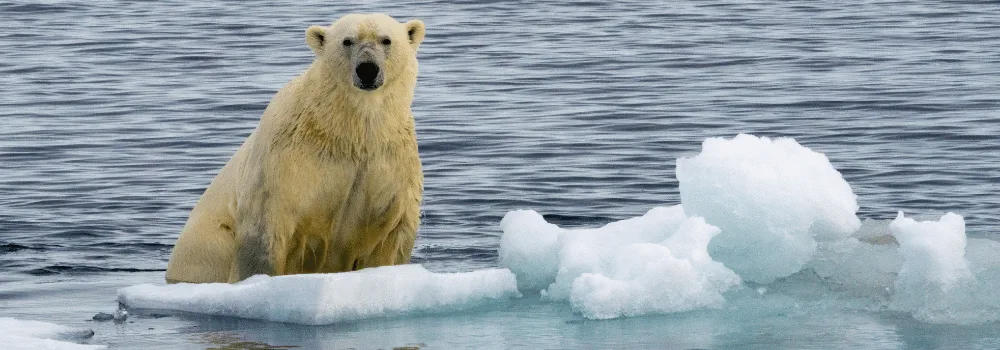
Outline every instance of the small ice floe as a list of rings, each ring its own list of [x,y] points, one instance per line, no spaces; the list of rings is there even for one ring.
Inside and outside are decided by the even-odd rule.
[[[274,277],[259,275],[235,284],[216,283],[206,284],[138,285],[120,289],[118,293],[119,302],[127,308],[162,309],[312,325],[332,324],[337,322],[411,313],[432,313],[454,311],[482,305],[494,301],[520,297],[514,276],[508,269],[491,269],[460,273],[433,273],[418,264],[373,268],[343,273],[291,275]]]
[[[88,345],[75,343],[92,337],[95,333],[90,329],[69,327],[46,322],[15,319],[15,318],[0,318],[0,346],[4,349],[82,349],[106,349],[105,345]]]

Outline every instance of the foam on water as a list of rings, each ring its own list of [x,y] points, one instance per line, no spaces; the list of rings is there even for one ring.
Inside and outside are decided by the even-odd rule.
[[[130,308],[165,309],[312,325],[330,324],[342,321],[418,312],[443,312],[470,308],[492,301],[520,297],[514,275],[506,269],[490,269],[464,273],[433,273],[418,265],[402,265],[366,269],[353,272],[330,274],[309,274],[272,277],[259,275],[235,284],[216,283],[208,284],[139,285],[120,289],[118,293],[119,302]]]
[[[105,345],[90,345],[78,344],[71,342],[87,339],[93,336],[94,332],[90,329],[69,327],[46,322],[0,317],[0,343],[4,349],[65,349],[69,350],[78,349],[106,349]]]

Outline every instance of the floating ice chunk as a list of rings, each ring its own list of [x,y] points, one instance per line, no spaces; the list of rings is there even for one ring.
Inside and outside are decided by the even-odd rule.
[[[118,293],[119,302],[130,308],[166,309],[256,319],[312,325],[329,324],[344,321],[415,312],[445,312],[477,306],[495,300],[519,297],[514,274],[505,269],[491,269],[462,273],[433,273],[418,265],[402,265],[366,269],[348,273],[291,275],[272,277],[259,275],[235,284],[214,283],[210,284],[139,285],[120,289]]]
[[[681,206],[654,208],[643,216],[611,223],[601,228],[568,230],[548,223],[534,211],[509,212],[502,222],[504,233],[501,249],[501,264],[516,272],[521,286],[532,291],[549,284],[543,295],[552,300],[569,300],[572,306],[587,318],[601,319],[659,313],[677,312],[709,307],[719,307],[725,302],[722,293],[740,283],[739,277],[720,263],[712,260],[707,251],[708,242],[720,231],[700,218],[688,218]],[[534,247],[529,243],[540,236],[543,243]]]
[[[609,269],[603,269],[602,273],[584,273],[573,281],[570,302],[588,318],[601,319],[657,313],[667,313],[722,306],[725,300],[721,294],[741,282],[739,277],[720,263],[712,260],[708,255],[707,249],[710,239],[719,232],[718,228],[705,223],[702,218],[691,218],[683,222],[680,229],[661,244],[647,243],[636,243],[619,247],[608,258]]]
[[[88,345],[72,343],[71,341],[78,341],[92,337],[94,333],[91,329],[70,327],[39,321],[22,320],[11,318],[0,318],[0,343],[4,349],[106,349],[105,345]]]
[[[501,238],[501,242],[499,251],[501,266],[510,269],[517,277],[517,282],[519,289],[527,291],[538,291],[544,289],[552,282],[558,270],[558,242],[559,233],[564,231],[557,226],[546,222],[542,216],[536,212],[528,210],[512,211],[505,215],[500,224],[504,233]]]
[[[792,138],[772,139],[741,134],[732,139],[710,138],[705,140],[700,155],[678,159],[676,172],[679,183],[682,204],[689,215],[705,217],[707,222],[720,228],[723,232],[710,243],[709,250],[712,257],[738,273],[743,279],[766,284],[799,271],[815,255],[817,240],[836,241],[847,237],[862,225],[855,214],[859,207],[850,186],[824,155],[801,146]]]
[[[997,291],[1000,284],[995,268],[1000,266],[995,255],[1000,249],[1000,244],[987,240],[974,240],[980,247],[975,248],[974,261],[966,260],[967,239],[963,217],[949,212],[937,221],[917,221],[906,217],[900,212],[889,228],[898,241],[903,262],[895,286],[896,290],[891,306],[895,309],[911,313],[918,320],[934,323],[976,323],[1000,320],[1000,296]]]
[[[9,335],[14,335],[35,338],[42,338],[64,340],[73,340],[86,339],[91,337],[95,334],[91,329],[70,327],[46,322],[16,319],[14,318],[0,317],[0,330]]]
[[[37,338],[9,335],[4,335],[0,332],[0,344],[3,344],[3,349],[10,350],[88,350],[107,349],[106,345],[91,345],[81,344],[65,341],[61,341],[50,339]]]
[[[947,213],[938,221],[925,221],[919,222],[907,217],[900,211],[896,219],[891,222],[890,229],[893,235],[900,244],[900,250],[904,263],[900,270],[899,280],[906,284],[922,284],[929,283],[945,286],[954,284],[958,281],[968,278],[971,274],[964,256],[967,243],[964,220],[961,216],[953,213]]]

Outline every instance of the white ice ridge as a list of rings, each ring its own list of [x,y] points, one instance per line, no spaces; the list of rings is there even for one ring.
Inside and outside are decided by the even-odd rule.
[[[137,285],[118,290],[118,300],[129,308],[163,309],[312,325],[332,324],[337,322],[416,312],[443,312],[468,308],[499,300],[519,297],[514,274],[505,269],[491,269],[460,273],[433,273],[418,265],[402,265],[366,269],[353,272],[329,274],[308,274],[271,277],[259,275],[235,284],[214,283],[210,284]]]
[[[547,222],[537,212],[521,210],[508,213],[501,222],[503,232],[500,251],[501,265],[510,269],[517,275],[520,288],[526,291],[540,291],[551,300],[569,300],[574,309],[591,319],[599,319],[687,311],[702,308],[718,308],[724,304],[723,292],[740,284],[740,278],[732,271],[708,257],[707,244],[720,231],[700,218],[688,218],[681,206],[653,208],[644,216],[611,223],[596,229],[563,229]]]
[[[799,271],[816,253],[817,241],[838,241],[858,230],[861,224],[855,213],[859,208],[850,186],[830,163],[827,157],[800,145],[792,138],[771,138],[740,134],[732,139],[710,138],[703,142],[701,153],[694,157],[678,159],[676,171],[682,204],[689,215],[704,217],[707,222],[720,228],[722,232],[708,245],[711,256],[736,272],[745,280],[766,284]]]
[[[72,341],[79,341],[92,337],[95,333],[90,329],[69,327],[51,323],[38,321],[23,320],[12,318],[0,317],[0,346],[4,349],[106,349],[105,345],[89,345],[73,343]]]

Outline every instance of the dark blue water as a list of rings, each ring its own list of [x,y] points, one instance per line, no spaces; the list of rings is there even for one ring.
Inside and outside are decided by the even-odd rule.
[[[401,20],[421,18],[428,32],[419,54],[421,72],[413,106],[426,178],[424,216],[413,260],[441,272],[496,266],[500,219],[509,209],[536,209],[556,224],[587,227],[642,214],[653,206],[679,203],[674,159],[696,153],[703,138],[741,133],[793,137],[805,146],[826,154],[859,195],[860,218],[887,219],[899,210],[918,215],[953,211],[966,217],[970,235],[991,236],[1000,230],[1000,3],[968,1],[750,2],[579,2],[571,4],[514,1],[494,4],[430,0],[380,2],[281,1],[266,6],[240,2],[174,1],[0,2],[0,315],[101,327],[95,342],[127,347],[189,343],[212,344],[202,338],[233,331],[236,339],[255,336],[253,328],[194,318],[121,328],[82,323],[96,312],[113,309],[114,289],[142,282],[160,282],[174,241],[201,192],[253,128],[274,92],[308,66],[313,55],[304,42],[304,28],[353,12],[385,12]],[[300,330],[307,344],[365,347],[366,342],[324,342],[322,332]],[[942,332],[963,340],[962,330],[913,325],[921,332]],[[794,347],[810,343],[805,335],[796,342],[767,343]],[[423,346],[444,348],[462,343],[432,343]],[[572,333],[584,326],[564,324]],[[738,341],[718,345],[740,348]]]

